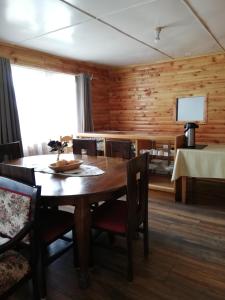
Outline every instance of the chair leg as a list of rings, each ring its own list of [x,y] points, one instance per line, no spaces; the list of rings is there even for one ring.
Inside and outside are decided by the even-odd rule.
[[[46,276],[46,267],[45,262],[46,256],[45,258],[46,251],[46,247],[44,246],[43,245],[41,253],[40,268],[40,287],[41,299],[46,299],[47,293]]]
[[[132,251],[133,253],[132,248],[132,236],[129,234],[128,233],[127,239],[127,243],[128,259],[128,266],[127,277],[128,281],[133,281],[133,262]]]
[[[46,279],[45,268],[43,265],[43,269],[41,273],[42,273],[41,288],[41,298],[44,299],[46,298],[47,292]]]
[[[148,220],[146,220],[143,225],[144,225],[143,231],[144,239],[143,237],[144,245],[144,256],[147,257],[149,253],[149,243],[148,228]]]
[[[40,292],[39,279],[38,275],[36,271],[37,270],[35,270],[32,275],[33,292],[33,296],[34,300],[40,300],[41,298]]]
[[[74,267],[77,268],[79,267],[78,252],[78,250],[75,231],[73,228],[72,232],[73,246],[73,259]]]
[[[111,246],[112,245],[113,245],[115,241],[115,236],[112,232],[108,232],[108,238]]]

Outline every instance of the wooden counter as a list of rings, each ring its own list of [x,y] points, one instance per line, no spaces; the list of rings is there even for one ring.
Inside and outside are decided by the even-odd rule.
[[[184,135],[178,135],[170,134],[166,135],[154,134],[147,132],[141,132],[119,131],[102,131],[100,132],[94,132],[78,133],[76,137],[83,138],[95,138],[103,141],[103,151],[105,154],[106,144],[106,140],[109,139],[130,140],[134,143],[135,147],[135,155],[139,154],[141,149],[146,149],[157,148],[159,144],[161,145],[165,144],[166,145],[174,150],[174,155],[176,155],[176,149],[183,147],[184,143]],[[160,175],[151,173],[150,175],[149,188],[151,189],[158,190],[175,193],[176,189],[176,182],[171,182],[171,175]],[[169,160],[171,158],[164,157],[165,160]]]
[[[90,137],[99,139],[103,139],[104,143],[105,144],[105,140],[110,139],[131,140],[135,143],[136,154],[137,152],[137,155],[144,145],[148,145],[143,141],[150,141],[161,142],[167,144],[173,144],[173,146],[175,150],[178,148],[183,147],[184,143],[184,135],[176,135],[170,134],[166,135],[154,134],[146,132],[141,132],[119,131],[102,131],[100,132],[91,132],[79,133],[78,132],[77,137],[86,138],[90,138]]]

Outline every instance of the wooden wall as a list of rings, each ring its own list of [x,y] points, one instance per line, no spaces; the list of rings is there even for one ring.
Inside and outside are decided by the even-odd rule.
[[[208,109],[206,124],[201,124],[199,129],[196,130],[197,142],[206,143],[225,143],[225,54],[219,54],[217,55],[205,56],[150,65],[142,65],[125,68],[115,69],[110,72],[111,84],[109,99],[110,107],[110,121],[111,129],[116,130],[136,130],[149,131],[153,133],[183,133],[183,125],[175,123],[175,100],[177,96],[207,95]]]
[[[0,43],[0,56],[10,58],[12,62],[23,65],[34,66],[57,71],[76,74],[82,72],[93,74],[93,113],[95,130],[103,130],[107,129],[116,130],[138,130],[164,134],[170,133],[179,134],[183,132],[183,124],[177,124],[175,121],[175,104],[177,96],[207,95],[207,120],[206,124],[201,124],[199,129],[196,130],[197,142],[206,143],[225,143],[225,54],[212,55],[155,64],[134,66],[124,68],[114,68],[67,59],[37,51],[11,45]]]
[[[83,72],[93,75],[92,87],[93,95],[93,114],[95,130],[108,129],[109,127],[109,117],[108,100],[109,88],[108,69],[105,67],[93,64],[67,59],[60,57],[33,50],[7,44],[0,43],[0,57],[8,58],[14,63],[22,65],[44,68],[44,69],[56,71],[73,74],[77,74]]]

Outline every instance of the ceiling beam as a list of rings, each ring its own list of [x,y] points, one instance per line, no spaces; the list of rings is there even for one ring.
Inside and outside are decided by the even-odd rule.
[[[151,49],[154,50],[167,57],[167,58],[174,59],[173,57],[157,48],[156,48],[145,42],[123,31],[109,23],[103,20],[102,19],[97,17],[86,11],[70,3],[65,0],[59,0],[62,2],[72,7],[82,13],[99,22],[122,34],[136,41],[141,44],[146,46]]]
[[[225,52],[225,48],[223,46],[216,37],[211,30],[207,24],[200,16],[196,11],[191,5],[188,0],[181,0],[183,3],[189,10],[192,14],[203,27],[207,32],[214,40],[221,49]]]

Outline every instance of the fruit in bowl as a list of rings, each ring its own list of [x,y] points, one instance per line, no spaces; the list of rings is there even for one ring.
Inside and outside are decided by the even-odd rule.
[[[79,168],[80,166],[83,162],[82,160],[69,160],[71,161],[64,160],[60,160],[56,162],[49,165],[50,166],[48,167],[57,172],[60,172],[72,170]]]

